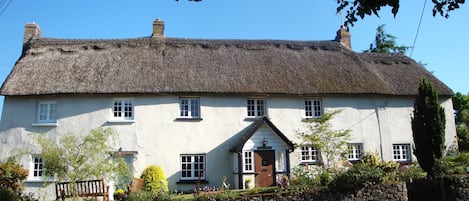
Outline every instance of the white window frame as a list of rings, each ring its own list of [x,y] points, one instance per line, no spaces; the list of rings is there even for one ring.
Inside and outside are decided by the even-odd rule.
[[[358,161],[362,160],[363,152],[363,143],[351,143],[347,144],[347,157],[349,161]]]
[[[205,180],[206,176],[206,155],[204,154],[184,154],[180,155],[180,179],[183,180]],[[200,162],[200,157],[204,161]],[[190,160],[189,162],[187,159],[188,157]],[[202,169],[201,170],[200,165],[202,165]],[[188,172],[190,175],[189,177],[187,174]],[[196,160],[197,159],[199,160],[197,163]],[[196,177],[196,173],[198,174]],[[198,168],[195,167],[197,166]],[[199,175],[202,174],[201,176]]]
[[[31,158],[29,172],[28,180],[31,181],[42,181],[46,176],[45,167],[45,163],[41,155],[31,155]]]
[[[255,98],[248,98],[246,104],[247,102],[247,116],[250,117],[261,117],[266,116],[266,101],[265,99]]]
[[[37,123],[56,123],[57,119],[57,101],[39,101],[37,107]]]
[[[316,163],[320,162],[320,156],[321,158],[320,152],[315,145],[306,145],[305,146],[301,146],[301,154],[300,152],[301,162],[304,163]]]
[[[411,155],[412,157],[411,150],[411,145],[408,143],[401,143],[399,144],[394,144],[392,145],[393,151],[393,160],[397,162],[408,162],[412,160]]]
[[[243,172],[254,172],[254,152],[252,151],[243,151]]]
[[[195,119],[199,119],[200,117],[200,98],[194,97],[181,97],[179,101],[179,118]]]
[[[112,120],[129,121],[133,121],[135,116],[135,112],[134,101],[133,99],[127,99],[121,98],[123,99],[114,99],[112,103],[112,114],[111,118]],[[120,103],[120,106],[118,110],[115,109],[118,108],[117,104]],[[126,117],[127,113],[130,113],[130,115]],[[130,102],[130,108],[129,105],[128,105]],[[127,109],[131,108],[130,109],[130,110]]]
[[[322,116],[323,114],[323,107],[322,100],[320,99],[307,99],[303,102],[305,102],[305,117],[308,118],[317,118]]]

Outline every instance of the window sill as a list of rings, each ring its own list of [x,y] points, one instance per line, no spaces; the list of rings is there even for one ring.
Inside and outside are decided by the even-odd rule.
[[[35,178],[29,178],[23,182],[32,183],[50,183],[55,182],[55,179],[49,178],[51,179]]]
[[[110,123],[125,124],[131,124],[135,122],[135,120],[131,119],[133,120],[128,119],[130,120],[122,119],[111,119],[106,122]]]
[[[318,161],[314,162],[316,161],[303,161],[299,164],[302,165],[320,165],[320,162]]]
[[[349,162],[353,164],[356,164],[361,162],[363,160],[361,159],[348,159]]]
[[[204,119],[200,118],[190,118],[178,117],[180,118],[176,118],[175,121],[195,121],[193,122],[197,121],[201,121]]]
[[[255,121],[259,119],[265,117],[263,116],[258,116],[254,117],[255,116],[251,117],[248,117],[244,118],[244,121]]]
[[[411,160],[408,160],[404,161],[393,161],[396,162],[402,165],[411,165],[412,163],[412,161]]]
[[[198,183],[203,184],[208,184],[209,182],[210,181],[203,179],[205,180],[181,180],[175,183],[178,184],[194,184]]]
[[[56,122],[52,122],[50,123],[33,123],[32,126],[41,127],[57,127],[57,123]]]
[[[320,116],[318,117],[304,117],[302,120],[302,122],[309,122],[314,121],[322,117]]]

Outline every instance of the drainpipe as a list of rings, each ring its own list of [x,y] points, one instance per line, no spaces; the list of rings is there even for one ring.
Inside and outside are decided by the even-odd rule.
[[[378,126],[379,130],[378,129],[379,133],[379,140],[380,156],[381,160],[384,160],[383,154],[382,139],[382,132],[380,119],[379,112],[379,107],[378,105],[375,109],[375,114],[376,112]]]

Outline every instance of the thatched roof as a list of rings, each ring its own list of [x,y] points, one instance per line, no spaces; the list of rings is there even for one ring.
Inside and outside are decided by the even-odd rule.
[[[211,40],[181,39],[161,37],[149,38],[114,40],[76,40],[39,38],[30,40],[25,44],[23,54],[17,62],[0,90],[0,94],[6,96],[56,94],[119,94],[199,93],[254,94],[317,95],[337,94],[349,94],[417,95],[419,79],[423,77],[429,79],[441,95],[452,95],[452,91],[423,67],[408,57],[398,54],[367,54],[354,52],[335,41],[288,41],[266,40]]]

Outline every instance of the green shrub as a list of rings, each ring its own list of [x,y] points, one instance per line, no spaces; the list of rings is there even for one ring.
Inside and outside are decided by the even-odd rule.
[[[460,155],[456,156],[448,156],[442,159],[436,161],[436,163],[433,170],[436,176],[441,176],[457,174],[461,174],[469,172],[469,153],[461,153]]]
[[[168,192],[168,182],[167,182],[165,174],[163,170],[160,166],[152,165],[150,165],[143,171],[141,177],[144,181],[143,188],[148,191],[152,192],[156,195],[163,193]]]
[[[320,168],[316,168],[316,166],[298,166],[294,168],[293,169],[292,174],[293,174],[290,180],[290,188],[295,190],[302,191],[310,189],[314,186],[318,186],[319,182],[317,178],[317,174],[318,176],[322,170]]]
[[[382,183],[385,180],[383,179],[385,175],[383,170],[379,168],[363,163],[359,163],[361,164],[356,164],[346,172],[337,176],[329,185],[329,189],[336,191],[351,191],[371,185]]]
[[[140,192],[136,192],[129,194],[129,195],[126,200],[129,201],[153,201],[153,193],[149,191],[142,191]]]
[[[398,173],[399,181],[409,181],[413,179],[423,178],[426,176],[426,172],[417,164],[419,163],[413,163],[410,165],[405,167],[408,167],[406,168],[402,168]]]
[[[334,179],[331,173],[327,171],[323,171],[318,175],[319,183],[322,186],[328,186],[333,180]]]

